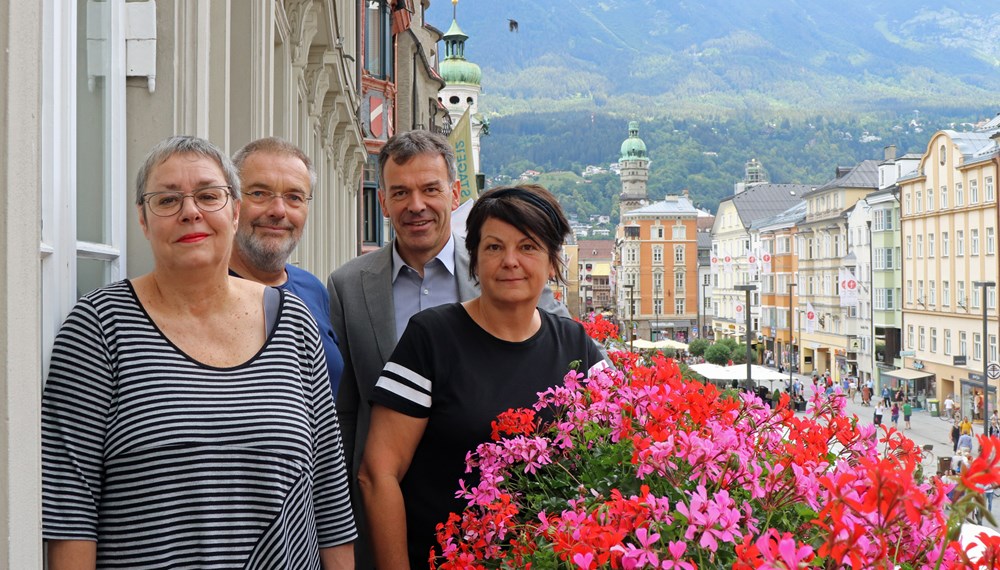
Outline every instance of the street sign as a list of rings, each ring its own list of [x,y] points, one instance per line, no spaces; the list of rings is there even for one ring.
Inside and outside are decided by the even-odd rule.
[[[996,362],[994,362],[989,364],[986,368],[987,375],[989,379],[994,380],[1000,378],[1000,365]]]
[[[915,351],[909,350],[907,351],[900,351],[899,355],[901,356],[899,357],[911,357],[915,356]]]
[[[953,358],[953,366],[963,366],[967,365],[967,355],[954,355]]]
[[[697,334],[699,331],[698,327],[696,326],[695,326],[691,328],[693,334]]]

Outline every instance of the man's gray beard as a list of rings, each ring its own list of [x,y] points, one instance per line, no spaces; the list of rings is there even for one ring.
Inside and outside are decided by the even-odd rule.
[[[289,240],[286,247],[278,250],[270,250],[252,232],[244,232],[238,231],[236,234],[235,243],[246,263],[265,272],[277,272],[284,269],[288,259],[298,243],[297,239]]]

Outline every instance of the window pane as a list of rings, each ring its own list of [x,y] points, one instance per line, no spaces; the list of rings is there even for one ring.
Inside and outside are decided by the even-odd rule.
[[[77,296],[79,297],[105,285],[116,278],[113,274],[111,262],[105,260],[101,260],[85,258],[77,258]]]
[[[109,211],[108,205],[110,193],[109,106],[108,71],[111,66],[111,47],[108,40],[111,15],[109,1],[78,0],[78,19],[76,139],[77,240],[105,244],[110,242]]]

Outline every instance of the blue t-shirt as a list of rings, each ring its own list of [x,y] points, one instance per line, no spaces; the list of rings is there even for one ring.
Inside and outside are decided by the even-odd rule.
[[[335,399],[344,367],[344,362],[339,347],[339,342],[333,329],[330,319],[329,295],[326,287],[312,274],[302,269],[292,265],[286,265],[287,281],[280,288],[287,290],[303,300],[316,321],[320,332],[326,357],[332,391]]]
[[[286,290],[302,300],[306,305],[318,326],[325,354],[333,397],[336,398],[340,380],[344,367],[344,362],[339,347],[339,342],[333,329],[330,319],[329,294],[325,286],[312,274],[302,269],[286,263],[287,281],[277,288]],[[230,268],[229,273],[234,276],[243,278]]]

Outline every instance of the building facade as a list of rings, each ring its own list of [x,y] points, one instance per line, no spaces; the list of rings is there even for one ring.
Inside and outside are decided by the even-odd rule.
[[[627,331],[630,323],[636,337],[651,340],[670,339],[688,342],[698,317],[697,225],[698,211],[686,196],[667,196],[664,200],[624,213],[619,238],[615,244],[615,260],[617,313]]]
[[[613,311],[615,305],[611,292],[611,270],[613,261],[615,244],[614,240],[579,240],[577,247],[577,271],[579,275],[579,296],[569,304],[571,313],[575,315],[585,315],[592,312],[609,313]]]
[[[417,99],[436,98],[437,87],[420,86],[422,69],[406,88],[389,81],[405,58],[396,51],[398,37],[413,25],[423,34],[422,14],[429,2],[374,0],[124,1],[46,0],[3,3],[0,16],[5,28],[0,68],[2,132],[6,141],[0,154],[5,181],[0,220],[4,284],[0,289],[1,338],[0,415],[4,420],[0,458],[0,568],[42,568],[40,489],[40,394],[54,335],[80,295],[107,283],[149,272],[153,262],[134,207],[132,180],[147,151],[162,139],[179,133],[205,137],[229,153],[261,136],[281,136],[302,148],[312,159],[318,175],[309,221],[292,261],[321,277],[358,253],[363,236],[361,179],[370,152],[365,140],[381,126],[383,135],[392,131],[398,109]],[[375,114],[368,77],[377,78],[387,99],[395,96]],[[407,118],[407,124],[430,124],[427,104]],[[424,51],[432,61],[433,42]]]
[[[798,333],[795,309],[798,305],[797,277],[798,261],[796,246],[796,224],[805,217],[806,203],[800,202],[782,213],[754,223],[751,227],[751,233],[760,244],[763,255],[761,277],[761,313],[760,332],[767,350],[771,351],[775,366],[787,368],[796,360],[796,342]]]
[[[867,160],[851,168],[839,168],[833,180],[805,194],[807,205],[806,218],[797,225],[799,260],[799,300],[810,302],[816,315],[810,324],[808,317],[802,317],[799,370],[806,374],[830,372],[836,382],[845,374],[857,375],[857,345],[857,305],[842,306],[840,295],[840,270],[848,254],[848,219],[845,214],[860,200],[877,189],[877,160]],[[800,315],[806,313],[806,307],[799,306]]]
[[[780,214],[801,201],[800,196],[812,187],[806,185],[758,183],[754,184],[739,183],[736,187],[737,194],[720,202],[712,231],[712,256],[717,262],[713,268],[713,312],[712,327],[715,338],[731,338],[744,342],[746,333],[746,310],[750,314],[751,340],[755,344],[760,333],[761,295],[760,272],[757,267],[756,258],[761,249],[758,234],[750,234],[753,223]],[[750,307],[746,308],[746,293],[735,288],[743,285],[751,285],[755,287],[750,296]]]
[[[998,275],[997,238],[997,186],[1000,122],[1000,117],[975,132],[940,131],[933,135],[915,173],[899,180],[903,247],[902,264],[903,298],[902,312],[903,368],[895,374],[900,384],[920,398],[943,398],[954,394],[963,415],[979,416],[973,405],[976,394],[983,394],[983,369],[986,362],[998,362],[996,307],[997,289],[977,286],[982,282],[996,282]],[[996,409],[995,393],[990,395],[990,408]],[[987,320],[987,335],[983,335],[984,316]]]

